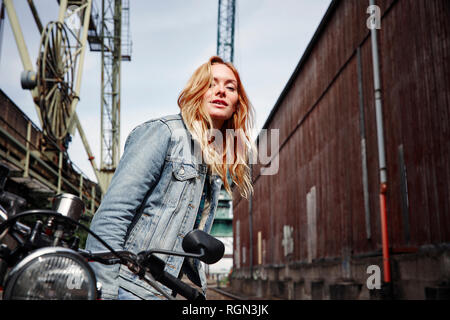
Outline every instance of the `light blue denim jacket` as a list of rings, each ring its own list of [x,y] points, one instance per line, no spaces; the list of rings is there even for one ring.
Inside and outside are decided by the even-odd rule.
[[[183,252],[181,244],[184,236],[193,228],[206,178],[211,180],[211,205],[204,231],[209,232],[212,225],[217,207],[222,180],[217,175],[211,176],[207,173],[207,167],[201,157],[200,148],[187,129],[180,114],[176,114],[148,121],[138,126],[131,132],[126,141],[123,154],[107,191],[90,225],[91,229],[116,250],[129,250],[135,253],[156,248]],[[119,286],[144,299],[156,299],[163,296],[133,273],[125,266],[117,264],[113,265],[105,265],[98,263],[91,263],[98,279],[102,284],[102,298],[107,299],[117,299]],[[166,261],[166,271],[178,277],[184,257],[165,255],[158,255]],[[93,252],[107,250],[95,238],[88,236],[85,248]],[[199,272],[203,291],[206,292],[206,276],[200,263]],[[161,285],[169,293],[169,289]]]

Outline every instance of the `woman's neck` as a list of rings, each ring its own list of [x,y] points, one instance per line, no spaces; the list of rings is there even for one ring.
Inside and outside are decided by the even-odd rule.
[[[210,119],[212,120],[213,128],[219,130],[222,128],[224,121],[225,120],[219,119]]]

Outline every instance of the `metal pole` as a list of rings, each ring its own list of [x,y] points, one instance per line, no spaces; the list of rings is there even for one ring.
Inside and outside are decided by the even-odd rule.
[[[67,7],[68,0],[60,0],[60,4],[58,17],[58,21],[62,23],[64,23],[65,14]]]
[[[83,189],[83,176],[84,175],[80,174],[80,178],[79,191],[79,195],[80,199],[82,199],[83,191],[82,193]]]
[[[58,174],[57,194],[61,193],[62,181],[62,170],[63,158],[63,154],[61,150],[59,153],[59,157]]]
[[[119,142],[120,144],[118,133],[118,126],[120,122],[118,118],[118,113],[120,109],[120,80],[121,58],[121,27],[122,5],[122,0],[115,0],[114,18],[114,58],[112,86],[113,91],[111,111],[112,110],[112,156],[111,158],[112,162],[111,164],[114,170],[117,166],[119,161],[120,149]]]
[[[102,190],[103,194],[106,190],[102,184],[100,179],[99,176],[98,169],[94,160],[95,158],[92,152],[83,129],[78,118],[77,114],[75,113],[74,117],[74,121],[76,121],[77,129],[79,133],[81,138],[87,154],[95,175],[100,186]]]
[[[27,128],[27,134],[26,147],[26,151],[25,166],[23,176],[24,178],[28,178],[29,177],[29,173],[30,155],[30,143],[29,143],[31,139],[31,121],[28,121]]]
[[[39,16],[37,12],[36,8],[34,5],[33,0],[28,0],[28,3],[31,11],[36,23],[38,29],[40,34],[42,34],[44,28],[43,27],[42,23],[39,18]]]
[[[14,6],[11,0],[4,0],[4,4],[9,18],[10,23],[15,39],[16,43],[23,66],[25,71],[34,71],[33,67],[23,35]],[[41,125],[43,125],[41,114],[39,108],[39,106],[35,104],[36,111]],[[33,100],[38,98],[37,88],[34,88],[31,93]]]
[[[94,215],[95,213],[95,204],[96,190],[94,184],[91,188],[91,214]]]
[[[88,33],[88,29],[89,25],[91,10],[92,0],[87,0],[87,6],[84,13],[83,31],[81,41],[81,48],[79,64],[77,67],[77,73],[75,87],[75,94],[76,96],[72,103],[71,108],[71,112],[74,113],[75,111],[76,105],[79,99],[78,95],[79,95],[81,85],[82,73],[84,65],[85,55],[85,51]]]
[[[387,191],[387,181],[386,158],[385,151],[384,130],[382,106],[382,96],[380,70],[379,55],[377,32],[376,28],[372,26],[371,31],[372,56],[373,66],[374,87],[377,133],[380,179],[380,207],[382,239],[383,259],[384,281],[390,285],[391,279],[390,267],[389,246],[388,236],[387,217],[386,195]],[[370,0],[370,5],[375,7],[375,0]]]
[[[89,23],[90,19],[92,0],[87,0],[86,7],[84,12],[83,31],[81,39],[80,58],[78,65],[76,69],[76,76],[74,92],[75,93],[74,98],[72,101],[70,110],[71,114],[69,118],[70,119],[69,123],[73,124],[73,119],[75,112],[76,107],[79,100],[79,96],[81,85],[82,73],[84,65],[85,55],[85,51],[87,40]]]
[[[10,23],[16,42],[21,59],[25,70],[33,71],[33,67],[28,51],[18,19],[12,0],[4,0],[4,4],[6,8]]]
[[[249,245],[249,260],[250,272],[250,276],[253,277],[253,220],[252,216],[253,210],[252,199],[252,195],[250,192],[249,197],[249,236],[250,240]],[[253,166],[254,165],[250,164],[250,175],[251,181],[253,184]]]
[[[104,146],[103,148],[104,140],[104,135],[105,129],[104,124],[105,118],[104,120],[105,104],[105,68],[105,33],[106,25],[105,18],[106,14],[105,5],[105,0],[102,0],[102,13],[101,22],[102,20],[101,29],[101,36],[100,34],[101,40],[101,81],[100,104],[101,110],[100,114],[101,118],[100,129],[101,133],[100,142],[100,168],[104,168]],[[99,176],[102,176],[102,173],[99,173]],[[97,178],[99,183],[102,182]]]

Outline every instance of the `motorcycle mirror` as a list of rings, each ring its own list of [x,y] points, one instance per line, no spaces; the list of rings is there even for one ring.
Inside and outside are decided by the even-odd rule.
[[[187,234],[184,238],[182,243],[182,247],[184,251],[188,253],[201,254],[198,258],[202,261],[208,264],[212,264],[217,262],[223,257],[225,249],[224,244],[219,240],[214,237],[203,231],[198,229],[194,229]]]

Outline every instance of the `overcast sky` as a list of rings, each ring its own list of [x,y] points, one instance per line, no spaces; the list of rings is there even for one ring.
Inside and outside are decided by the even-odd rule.
[[[218,6],[218,0],[132,0],[130,4],[130,28],[132,40],[132,62],[122,62],[121,105],[121,153],[127,135],[135,126],[149,119],[180,112],[176,102],[180,92],[196,68],[211,56],[216,54]],[[260,130],[317,28],[331,0],[236,0],[235,45],[234,63],[238,70],[247,93],[256,111],[256,131]],[[99,167],[100,164],[100,53],[87,51],[79,102],[77,106],[77,112]],[[5,19],[0,56],[0,88],[40,127],[30,92],[21,89],[20,74],[23,69],[8,18]],[[35,65],[39,46],[40,37],[26,0],[15,0],[14,3],[32,62]],[[70,158],[91,180],[96,180],[79,135],[76,133],[69,147]],[[57,20],[58,9],[56,0],[34,0],[43,25],[52,20]],[[101,1],[95,0],[99,9]]]

